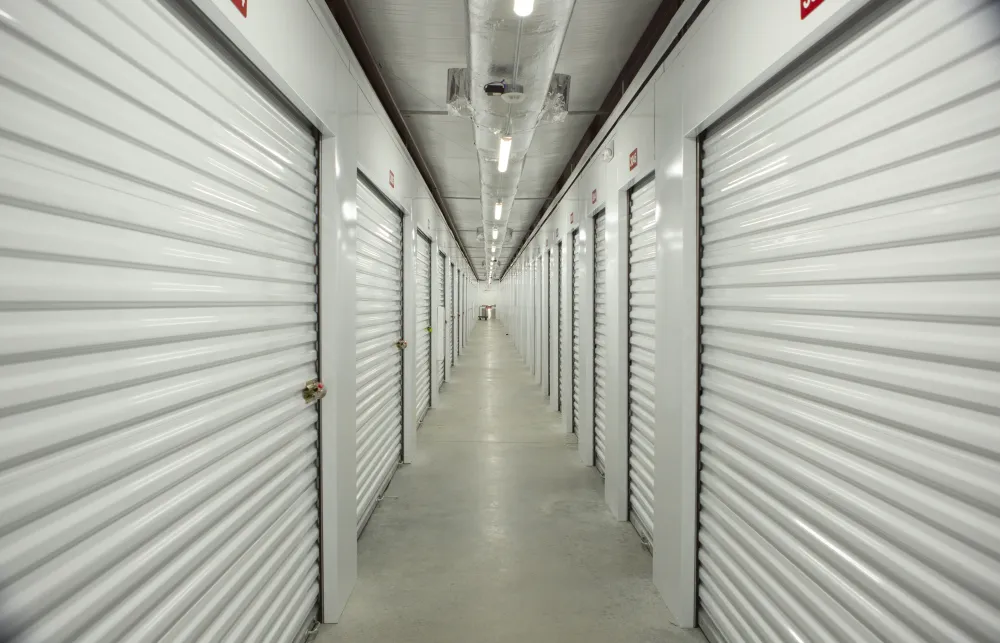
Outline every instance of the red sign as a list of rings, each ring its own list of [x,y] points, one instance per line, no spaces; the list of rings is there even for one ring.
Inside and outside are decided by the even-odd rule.
[[[592,192],[592,204],[596,204],[597,200],[597,191],[595,188]]]
[[[824,0],[799,0],[801,12],[801,18],[803,20],[813,12]]]
[[[394,173],[390,169],[389,174],[389,183],[390,187],[394,188]]]
[[[248,4],[248,0],[232,0],[232,2],[237,8],[243,16],[244,18],[247,17]]]
[[[629,170],[632,171],[637,167],[638,163],[638,152],[637,148],[630,153],[629,158]]]
[[[572,224],[574,221],[574,212],[571,212],[569,219],[570,224]]]

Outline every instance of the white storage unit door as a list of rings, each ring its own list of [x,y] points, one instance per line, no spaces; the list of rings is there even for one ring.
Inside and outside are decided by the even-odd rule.
[[[357,323],[356,328],[357,498],[358,533],[360,533],[376,506],[379,495],[388,485],[402,456],[403,397],[402,392],[403,360],[401,351],[396,344],[403,337],[402,280],[402,217],[360,174],[357,189]]]
[[[580,305],[581,301],[580,256],[580,239],[579,228],[573,234],[572,259],[572,392],[572,433],[578,433],[582,392],[581,387],[582,369],[580,349]]]
[[[601,474],[605,474],[605,451],[606,417],[605,412],[606,390],[605,381],[607,370],[607,340],[606,329],[607,317],[606,312],[607,298],[606,263],[606,217],[602,211],[595,219],[594,292],[594,441],[595,465]]]
[[[415,257],[416,261],[415,279],[416,285],[416,332],[417,336],[415,361],[416,375],[415,381],[416,399],[416,414],[418,422],[422,421],[430,406],[431,378],[431,344],[430,340],[432,307],[431,294],[431,244],[427,238],[418,233],[416,239]]]
[[[548,270],[545,275],[546,283],[546,292],[548,297],[544,304],[546,308],[547,314],[546,342],[544,347],[545,357],[548,363],[549,371],[551,374],[552,370],[559,367],[553,363],[553,357],[551,349],[553,334],[556,330],[557,323],[553,318],[551,311],[552,298],[554,297],[552,286],[552,279],[555,272],[555,251],[550,247],[547,254],[548,262]],[[546,395],[551,396],[553,393],[551,385],[551,379],[548,377],[544,383],[544,388]]]
[[[558,390],[557,411],[562,412],[563,390],[563,353],[562,353],[565,322],[564,317],[562,278],[563,252],[563,244],[561,241],[557,246],[556,256],[554,258],[556,275],[557,291],[557,311],[558,309],[557,322],[558,327],[557,332],[557,376]]]
[[[436,322],[437,311],[437,307],[444,307],[446,298],[445,279],[445,267],[447,260],[444,254],[439,254],[437,268],[438,290],[439,296],[433,313]],[[445,377],[445,362],[443,358],[437,361],[437,368],[439,380],[439,390],[442,388]],[[445,327],[437,330],[440,334],[440,342],[446,341],[447,335],[447,323],[445,323]],[[445,355],[445,347],[441,346],[442,355]]]
[[[651,179],[630,192],[629,227],[628,366],[629,518],[649,547],[653,545],[653,522],[655,396],[655,337],[656,227],[655,183]]]
[[[447,356],[449,364],[454,367],[456,313],[455,308],[455,300],[454,295],[456,279],[455,278],[456,273],[454,264],[449,264],[449,286],[447,290],[447,318],[448,322],[447,345]]]
[[[199,20],[153,2],[65,3],[59,10],[28,0],[9,4],[0,43],[4,61],[0,69],[0,332],[0,568],[0,629],[13,640],[28,642],[193,641],[294,641],[314,616],[318,597],[317,412],[301,395],[307,382],[316,378],[316,140],[309,127],[255,78],[243,61],[199,27]],[[82,73],[83,62],[101,74]]]
[[[1000,231],[1000,47],[997,40],[1000,4],[945,0],[886,4],[759,100],[707,134],[703,152],[703,360],[701,425],[700,622],[719,641],[813,641],[970,642],[1000,641]]]

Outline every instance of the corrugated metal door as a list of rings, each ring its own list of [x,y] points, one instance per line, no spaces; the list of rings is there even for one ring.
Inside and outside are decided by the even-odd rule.
[[[553,358],[551,347],[555,326],[551,312],[552,299],[554,295],[552,288],[552,277],[554,273],[554,250],[550,247],[548,251],[548,270],[545,276],[546,281],[548,299],[545,303],[547,313],[546,344],[544,348],[546,359],[551,373],[553,368],[557,368],[557,365],[553,363]],[[546,378],[544,385],[546,395],[552,396],[551,378]]]
[[[558,392],[557,411],[562,412],[563,390],[563,354],[562,352],[565,322],[564,317],[562,278],[561,270],[563,263],[563,244],[561,241],[557,247],[557,255],[555,259],[556,264],[558,307],[558,334],[557,349],[558,371]]]
[[[389,483],[402,456],[403,399],[402,395],[403,359],[397,344],[403,337],[402,316],[402,216],[360,173],[357,189],[357,328],[356,373],[358,530],[359,534],[375,509],[379,496]]]
[[[582,392],[580,350],[580,306],[582,284],[580,277],[581,247],[580,233],[578,228],[573,234],[572,259],[572,392],[572,425],[573,433],[578,433]]]
[[[422,421],[430,405],[431,379],[431,344],[430,340],[432,307],[431,294],[431,241],[418,232],[416,239],[416,268],[415,272],[416,290],[416,330],[417,336],[415,361],[416,375],[415,389],[416,393],[416,413],[418,422]]]
[[[717,641],[821,641],[962,642],[1000,640],[1000,186],[1000,49],[997,38],[1000,4],[948,1],[888,3],[755,103],[708,133],[703,149],[703,359],[701,427],[700,603],[703,627]]]
[[[445,269],[447,258],[443,253],[440,253],[438,258],[437,273],[439,298],[436,306],[444,308],[446,296]],[[445,380],[445,359],[437,360],[437,368],[439,380],[439,391],[442,387]],[[438,330],[442,342],[447,341],[447,322],[445,322],[445,327]],[[442,345],[442,355],[446,355],[445,349]],[[437,315],[436,309],[432,314]]]
[[[314,615],[318,593],[316,407],[303,401],[303,386],[317,375],[316,215],[317,147],[312,130],[249,71],[243,60],[199,26],[198,19],[154,3],[65,3],[58,9],[27,0],[5,5],[0,92],[0,405],[0,627],[16,641],[45,642],[295,640]]]
[[[455,267],[453,263],[449,263],[448,267],[449,273],[449,286],[447,292],[448,332],[447,357],[450,366],[454,366],[455,360],[454,350],[455,346],[455,321],[456,317],[454,291],[455,293]]]
[[[605,410],[606,390],[605,383],[607,359],[606,314],[607,291],[606,278],[606,241],[605,216],[602,211],[595,219],[594,296],[594,437],[595,465],[603,476],[605,469],[605,433],[606,421]]]
[[[654,437],[655,415],[655,305],[656,249],[655,226],[656,222],[655,183],[648,179],[630,192],[629,231],[629,296],[628,301],[629,337],[628,369],[629,513],[630,520],[650,548],[653,543]]]

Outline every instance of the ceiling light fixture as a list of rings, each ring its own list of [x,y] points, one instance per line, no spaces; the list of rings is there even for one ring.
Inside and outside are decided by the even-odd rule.
[[[497,201],[495,205],[494,212],[495,220],[500,220],[502,215],[502,208],[503,206],[502,201]]]
[[[507,171],[512,143],[512,136],[504,136],[500,138],[498,164],[498,172],[503,173]]]
[[[492,237],[495,241],[498,237],[499,231],[497,227],[494,227],[492,231]]]
[[[521,17],[527,17],[533,12],[534,0],[514,0],[513,8],[515,13],[516,14]]]
[[[491,252],[495,253],[496,251],[496,246],[494,243],[491,247]]]

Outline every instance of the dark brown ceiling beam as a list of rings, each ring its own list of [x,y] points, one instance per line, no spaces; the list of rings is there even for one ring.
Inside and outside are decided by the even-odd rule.
[[[458,233],[458,229],[433,176],[405,122],[403,115],[395,101],[361,30],[358,22],[347,0],[326,0],[327,5],[359,62],[377,97],[385,109],[392,123],[428,187],[435,202],[441,211],[464,256],[478,279],[478,271]]]
[[[614,83],[560,175],[556,180],[545,203],[539,208],[531,224],[510,257],[501,274],[500,279],[504,277],[507,271],[526,243],[532,238],[535,231],[544,221],[546,211],[559,195],[562,186],[570,180],[575,170],[584,159],[584,154],[597,137],[609,118],[658,42],[684,0],[663,0],[630,55]],[[651,71],[658,69],[702,11],[708,0],[702,0]],[[630,100],[635,101],[650,78],[646,78]],[[619,119],[627,112],[627,108],[621,111]]]

